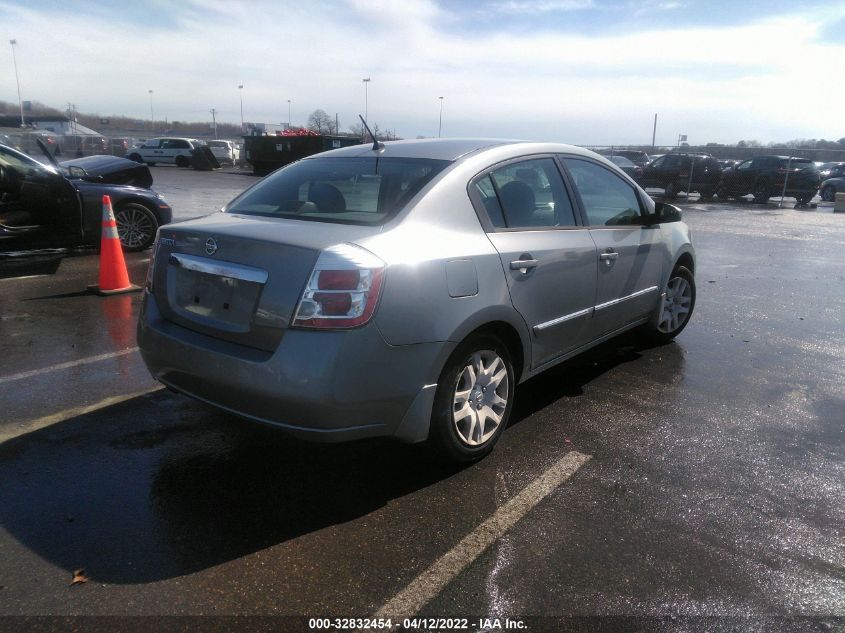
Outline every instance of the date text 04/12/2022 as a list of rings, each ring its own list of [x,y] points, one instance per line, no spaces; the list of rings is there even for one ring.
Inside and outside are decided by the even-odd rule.
[[[419,630],[430,631],[453,630],[466,630],[472,627],[487,630],[522,630],[527,627],[522,620],[515,620],[508,618],[479,618],[475,621],[468,618],[419,618],[405,618],[400,621],[389,618],[310,618],[308,624],[310,630],[389,630],[400,626],[404,630]]]

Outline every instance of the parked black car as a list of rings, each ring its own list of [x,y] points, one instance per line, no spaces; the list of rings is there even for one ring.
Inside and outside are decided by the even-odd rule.
[[[629,160],[642,168],[650,162],[649,156],[645,151],[637,150],[613,149],[601,149],[598,153],[609,158],[612,156],[620,156]]]
[[[662,188],[666,198],[674,198],[680,191],[699,192],[701,199],[709,199],[715,193],[720,181],[722,170],[718,160],[707,154],[671,153],[663,156],[646,165],[639,181],[642,187]],[[690,171],[692,167],[692,177],[690,180]]]
[[[60,166],[48,152],[49,165],[43,164],[28,155],[0,144],[0,251],[39,247],[69,246],[100,243],[102,222],[102,195],[109,194],[114,208],[120,240],[126,251],[140,251],[152,245],[158,226],[171,222],[172,210],[160,195],[147,188],[125,184],[129,182],[153,184],[148,168],[117,157],[99,156],[69,161]]]
[[[756,203],[765,203],[770,197],[783,195],[795,198],[799,204],[806,204],[816,195],[820,184],[820,175],[815,163],[808,159],[779,156],[760,156],[745,160],[733,167],[724,171],[717,192],[719,198],[727,199],[752,194]]]
[[[838,177],[828,178],[821,183],[820,194],[822,200],[828,202],[835,202],[836,192],[845,192],[845,176],[840,176]]]
[[[822,182],[829,178],[836,178],[845,176],[845,163],[840,162],[838,163],[826,163],[818,168]]]
[[[58,166],[66,177],[97,183],[127,185],[146,189],[150,189],[153,183],[153,178],[148,166],[125,158],[103,155],[72,159],[60,162]]]
[[[642,167],[634,163],[630,160],[622,156],[615,155],[606,157],[624,172],[635,181],[639,181],[643,171]]]

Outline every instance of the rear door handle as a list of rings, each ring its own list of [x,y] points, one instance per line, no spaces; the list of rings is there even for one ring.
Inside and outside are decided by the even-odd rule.
[[[601,253],[600,255],[600,259],[606,261],[610,262],[611,261],[617,259],[619,254],[616,252],[609,252],[605,253]]]
[[[527,274],[528,270],[537,267],[539,263],[537,259],[524,259],[520,260],[517,260],[510,262],[510,270],[519,270],[522,274]]]

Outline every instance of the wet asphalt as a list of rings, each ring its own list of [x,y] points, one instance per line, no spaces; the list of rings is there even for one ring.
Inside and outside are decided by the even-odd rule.
[[[60,261],[55,272],[0,269],[0,573],[0,629],[63,630],[64,620],[29,620],[1,616],[263,616],[368,617],[570,450],[592,456],[589,460],[439,591],[419,614],[470,619],[468,630],[493,630],[478,618],[521,618],[528,630],[844,630],[845,619],[845,214],[833,214],[830,206],[801,210],[776,205],[696,203],[683,206],[698,255],[696,312],[688,328],[671,344],[650,348],[627,334],[518,387],[512,421],[494,453],[477,465],[458,469],[433,462],[421,448],[379,441],[327,446],[299,442],[161,389],[150,379],[133,347],[140,294],[100,298],[84,292],[96,279],[97,255],[79,252]],[[255,179],[233,171],[209,173],[154,167],[155,182],[181,219],[213,211]],[[266,630],[309,630],[307,620],[240,620]],[[130,278],[143,282],[148,253],[128,256]],[[83,569],[89,582],[68,586],[76,569]],[[118,352],[116,356],[79,364],[78,360]]]

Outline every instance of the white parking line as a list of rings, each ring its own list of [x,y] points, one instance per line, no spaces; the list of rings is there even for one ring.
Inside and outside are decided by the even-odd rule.
[[[0,384],[23,379],[38,375],[96,362],[133,353],[138,351],[138,347],[132,347],[123,350],[80,359],[38,369],[0,377]]]
[[[5,281],[18,281],[27,279],[31,279],[50,276],[46,274],[35,274],[37,275],[32,275],[12,277],[7,277],[0,279],[0,282]]]
[[[435,597],[458,575],[543,499],[569,478],[592,457],[574,451],[568,453],[466,536],[461,541],[379,609],[374,617],[413,617],[431,600]]]
[[[83,415],[147,394],[161,390],[164,386],[157,386],[150,389],[123,395],[113,396],[92,404],[68,409],[36,419],[25,421],[5,429],[0,429],[0,443],[31,432],[39,430],[57,423]]]

